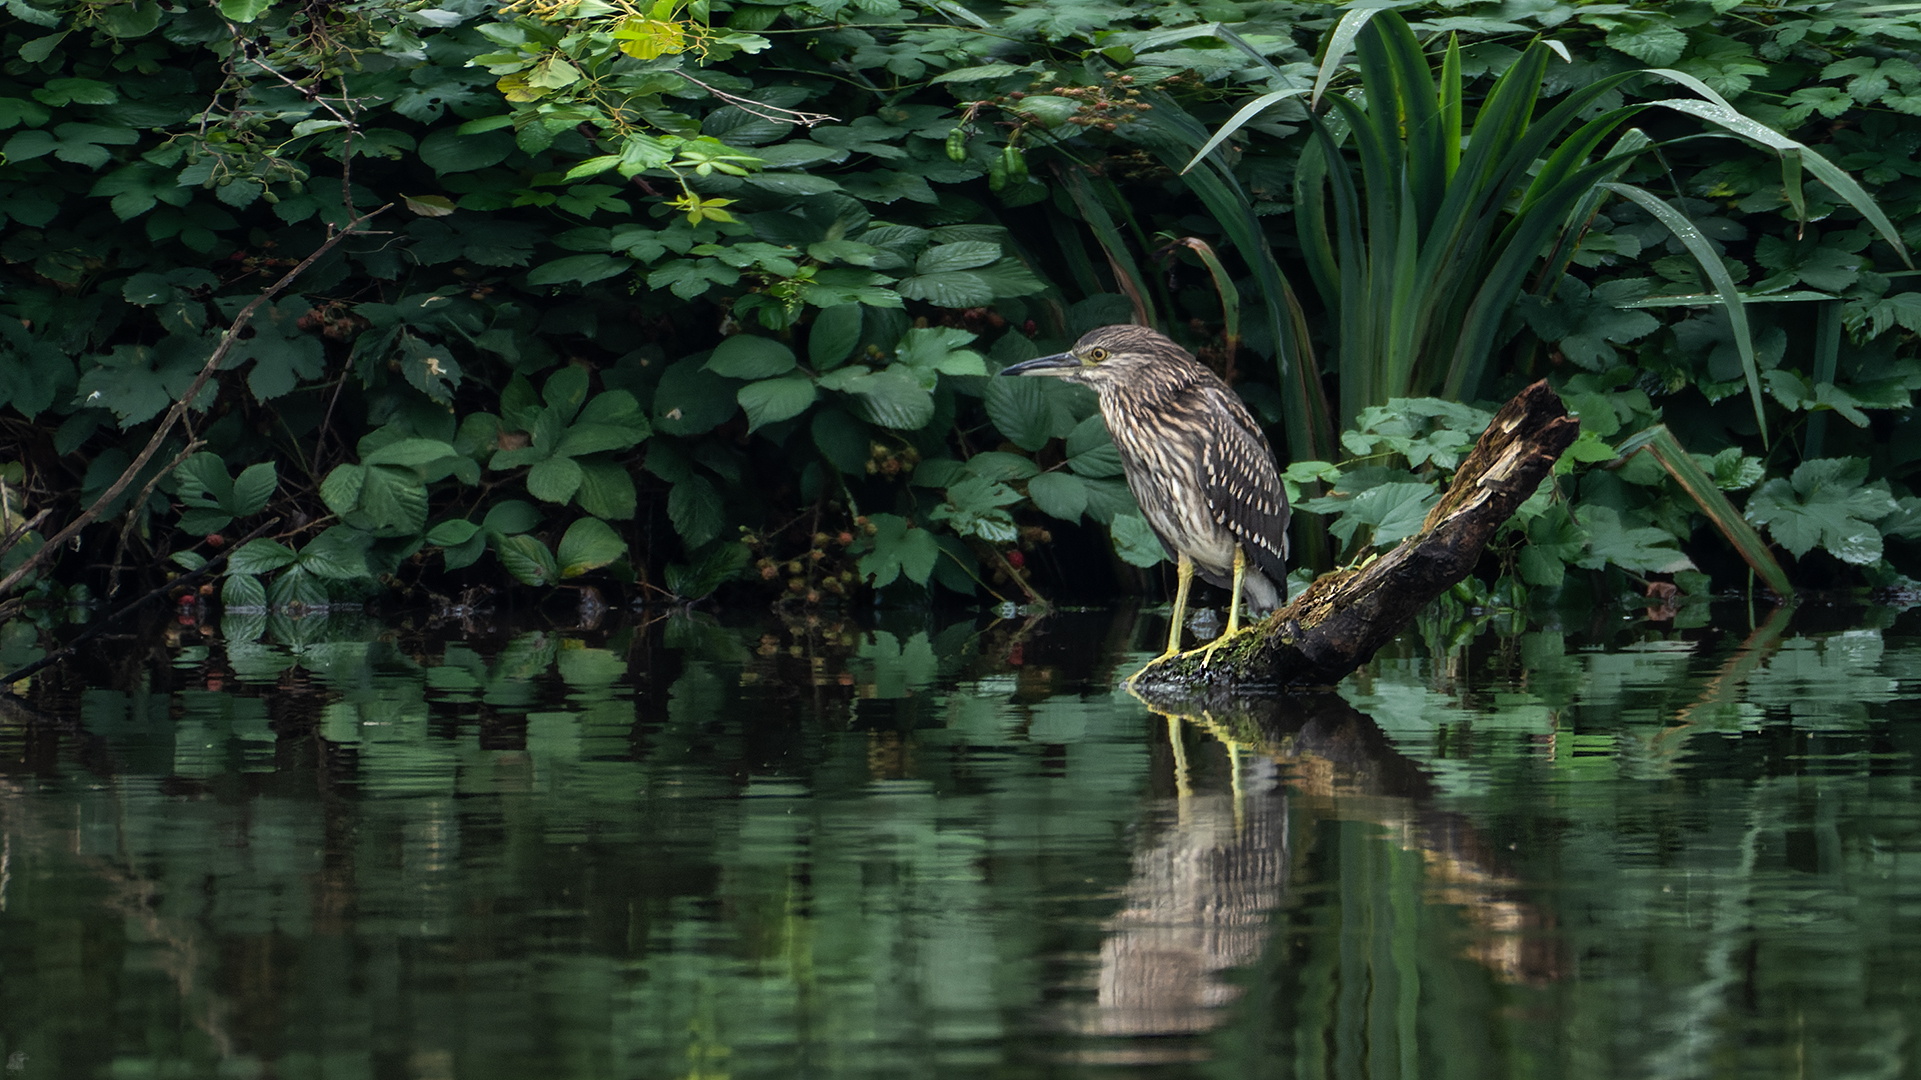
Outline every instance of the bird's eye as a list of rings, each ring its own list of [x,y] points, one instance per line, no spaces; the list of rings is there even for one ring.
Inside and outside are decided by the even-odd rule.
[[[1087,354],[1087,358],[1094,363],[1099,363],[1105,361],[1108,357],[1108,353],[1105,349],[1096,347],[1090,350]]]

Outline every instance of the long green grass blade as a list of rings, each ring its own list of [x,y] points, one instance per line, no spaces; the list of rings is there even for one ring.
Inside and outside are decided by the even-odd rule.
[[[1354,8],[1344,13],[1327,40],[1313,90],[1310,107],[1316,107],[1334,75],[1353,47],[1354,40],[1371,19],[1383,10],[1379,8]]]
[[[1877,230],[1910,268],[1915,266],[1898,230],[1872,197],[1850,176],[1815,150],[1729,108],[1709,102],[1680,99],[1664,99],[1649,103],[1701,118],[1776,150],[1797,152],[1805,168],[1833,190],[1873,224]]]
[[[1729,112],[1738,112],[1725,98],[1703,81],[1693,75],[1674,69],[1657,68],[1647,69],[1642,73],[1657,76],[1688,88]]]
[[[1184,175],[1238,130],[1262,112],[1276,104],[1309,93],[1307,88],[1294,88],[1263,94],[1241,108],[1206,142],[1181,171]]]
[[[1175,242],[1194,252],[1208,269],[1222,304],[1225,336],[1230,366],[1240,341],[1240,300],[1238,290],[1211,245],[1198,237],[1183,237]]]
[[[1622,443],[1618,450],[1623,459],[1643,450],[1654,457],[1776,595],[1786,598],[1793,595],[1793,588],[1785,572],[1766,543],[1716,485],[1708,474],[1665,425],[1656,424]]]
[[[1566,226],[1572,209],[1598,178],[1615,165],[1605,160],[1586,166],[1537,200],[1528,214],[1514,218],[1486,248],[1495,254],[1491,260],[1475,264],[1472,297],[1461,317],[1445,376],[1444,395],[1462,401],[1479,392],[1501,322],[1522,288],[1524,280],[1556,233]],[[1450,276],[1466,274],[1465,268],[1451,269]]]
[[[1451,182],[1459,166],[1463,128],[1463,93],[1462,58],[1457,34],[1451,33],[1443,62],[1439,105],[1442,122],[1442,139],[1446,157],[1446,176]]]
[[[1448,175],[1439,95],[1427,57],[1404,18],[1375,19],[1357,41],[1365,83],[1376,68],[1383,69],[1391,80],[1387,88],[1393,94],[1391,101],[1380,101],[1375,83],[1383,82],[1376,74],[1368,85],[1370,112],[1391,104],[1403,137],[1393,140],[1398,148],[1405,140],[1406,190],[1419,208],[1420,232],[1433,220],[1445,191]]]
[[[1069,196],[1107,257],[1118,287],[1133,302],[1142,325],[1158,328],[1158,320],[1152,304],[1147,301],[1148,288],[1139,267],[1108,210],[1088,183],[1085,174],[1078,169],[1070,167],[1059,171]]]
[[[1544,266],[1541,280],[1549,284],[1545,295],[1550,295],[1569,264],[1588,225],[1592,220],[1606,194],[1605,189],[1595,186],[1584,194],[1570,216],[1568,226]],[[1608,153],[1607,160],[1619,162],[1617,167],[1601,176],[1599,180],[1616,180],[1639,153],[1653,142],[1641,129],[1633,128],[1623,133]]]
[[[1809,221],[1802,185],[1802,159],[1798,150],[1785,150],[1780,153],[1784,194],[1795,214],[1795,218],[1798,228],[1804,228]]]
[[[1741,295],[1717,252],[1696,226],[1677,210],[1646,190],[1617,182],[1606,182],[1602,186],[1635,202],[1663,223],[1693,254],[1719,294],[1729,315],[1764,446],[1768,444],[1767,426],[1757,361],[1747,316]]]
[[[1138,55],[1168,45],[1203,37],[1211,37],[1236,47],[1266,69],[1270,78],[1287,78],[1286,74],[1249,42],[1220,23],[1216,22],[1149,33],[1129,40],[1132,51]]]
[[[1813,380],[1816,386],[1833,382],[1836,376],[1842,327],[1842,304],[1836,299],[1821,305],[1816,323]],[[1824,444],[1828,418],[1826,410],[1810,413],[1804,433],[1803,444],[1803,460],[1824,457]]]
[[[1316,138],[1306,144],[1297,163],[1295,177],[1295,203],[1296,231],[1314,284],[1331,310],[1339,311],[1341,298],[1339,282],[1340,271],[1333,241],[1328,232],[1325,188],[1328,177],[1328,157],[1320,139]]]

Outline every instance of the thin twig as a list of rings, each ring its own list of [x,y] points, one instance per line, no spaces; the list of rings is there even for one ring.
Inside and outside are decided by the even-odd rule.
[[[99,619],[71,641],[68,645],[0,678],[0,687],[7,687],[74,654],[80,645],[103,632],[106,628],[153,599],[173,589],[192,582],[223,564],[235,549],[265,532],[278,523],[279,518],[273,518],[207,561],[202,567],[166,582],[119,609]]]
[[[302,94],[303,98],[314,102],[326,110],[350,129],[354,127],[354,121],[336,109],[313,88],[303,86],[267,63],[259,54],[260,50],[243,39],[236,37],[242,43],[242,51],[245,59]],[[352,103],[343,97],[342,104],[352,111]]]
[[[807,129],[824,122],[839,122],[831,115],[793,110],[758,102],[723,91],[690,75],[683,70],[674,72],[677,76],[706,90],[713,95],[756,117],[774,122],[793,124]]]
[[[196,378],[168,411],[140,453],[115,482],[82,514],[48,541],[28,559],[0,580],[0,595],[4,595],[32,572],[54,551],[97,518],[129,485],[156,453],[167,435],[180,420],[238,341],[238,336],[259,308],[283,291],[300,275],[347,237],[359,231],[359,226],[392,206],[390,202],[368,214],[353,217],[343,229],[330,235],[323,244],[240,310]]]
[[[174,471],[189,456],[205,444],[202,440],[190,437],[189,441],[167,466],[155,472],[138,495],[129,504],[126,523],[122,529],[110,571],[107,597],[112,598],[117,592],[122,559],[139,509],[144,505],[159,481]]]

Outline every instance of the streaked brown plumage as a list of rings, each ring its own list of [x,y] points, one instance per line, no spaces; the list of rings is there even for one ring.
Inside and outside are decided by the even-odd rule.
[[[1230,605],[1229,635],[1238,629],[1239,600],[1244,596],[1252,613],[1275,609],[1283,599],[1290,510],[1269,442],[1237,395],[1192,355],[1156,331],[1133,325],[1113,325],[1087,332],[1068,352],[1012,365],[1001,374],[1050,375],[1092,387],[1123,463],[1126,478],[1149,523],[1182,572],[1167,653],[1177,652],[1189,576],[1195,570],[1210,583],[1239,591]]]

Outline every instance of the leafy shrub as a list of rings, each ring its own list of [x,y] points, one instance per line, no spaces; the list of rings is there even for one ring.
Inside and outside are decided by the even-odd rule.
[[[804,599],[899,581],[1008,596],[1035,589],[1028,553],[1069,521],[1101,525],[1122,567],[1158,559],[1085,392],[989,374],[1110,321],[1148,320],[1229,371],[1297,463],[1339,457],[1324,390],[1349,378],[1342,320],[1287,284],[1310,270],[1295,239],[1295,163],[1315,138],[1301,100],[1324,71],[1337,92],[1353,84],[1340,61],[1317,64],[1342,15],[1321,5],[1179,6],[1054,3],[981,14],[947,3],[553,3],[223,3],[205,7],[14,0],[1,24],[0,255],[0,400],[22,508],[71,511],[118,478],[247,300],[359,217],[390,206],[326,253],[253,320],[179,430],[92,532],[102,549],[188,554],[196,538],[280,523],[228,567],[234,602],[319,604],[437,575],[507,574],[543,586],[594,571],[691,598],[738,577]],[[1623,110],[1670,93],[1629,68],[1668,67],[1762,122],[1747,140],[1674,141],[1701,128],[1687,116],[1647,121],[1655,145],[1620,174],[1688,221],[1745,297],[1750,346],[1659,212],[1633,199],[1582,201],[1567,245],[1497,324],[1491,393],[1546,373],[1582,414],[1589,462],[1663,418],[1702,454],[1761,459],[1746,369],[1764,390],[1774,484],[1808,461],[1859,457],[1899,507],[1920,448],[1906,416],[1921,303],[1883,231],[1782,139],[1818,148],[1915,237],[1913,14],[1689,5],[1529,9],[1473,4],[1407,10],[1413,41],[1444,59],[1449,35],[1469,112],[1538,36],[1566,55],[1539,60],[1545,105],[1607,81],[1596,107]],[[1656,530],[1690,551],[1695,518],[1665,490],[1638,493],[1629,468],[1582,471],[1569,519]],[[1887,581],[1895,567],[1831,532],[1775,534],[1794,555],[1821,547]],[[1247,95],[1287,95],[1181,174]],[[1336,540],[1385,539],[1412,489],[1378,504]],[[1352,467],[1325,500],[1363,496]],[[1893,512],[1862,521],[1905,537]]]

